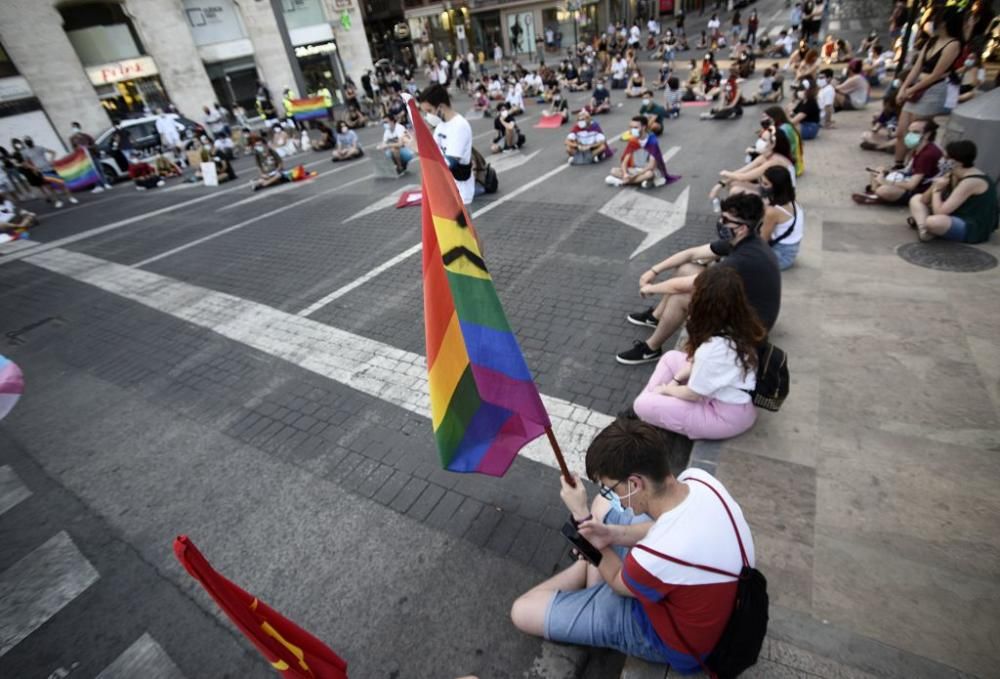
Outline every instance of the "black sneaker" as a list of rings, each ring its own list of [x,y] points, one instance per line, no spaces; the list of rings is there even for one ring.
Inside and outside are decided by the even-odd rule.
[[[631,313],[627,315],[627,321],[635,325],[655,328],[658,324],[658,320],[653,314],[653,306],[644,311]]]
[[[662,349],[653,350],[644,341],[635,341],[632,348],[616,355],[616,360],[620,363],[626,365],[638,365],[648,363],[655,362],[662,356]]]

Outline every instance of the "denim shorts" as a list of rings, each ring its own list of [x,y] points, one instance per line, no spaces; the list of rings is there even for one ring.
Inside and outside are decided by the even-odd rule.
[[[804,121],[800,123],[800,135],[803,140],[809,140],[814,139],[818,136],[820,128],[818,124]]]
[[[956,217],[951,217],[949,230],[941,236],[943,239],[960,242],[964,242],[966,237],[967,225],[963,219]]]
[[[787,244],[779,242],[771,246],[774,253],[778,261],[780,270],[785,270],[791,267],[794,262],[800,248],[800,243]]]
[[[416,154],[408,147],[400,147],[400,158],[403,164],[407,164],[414,158]]]
[[[544,627],[545,638],[552,641],[586,646],[608,648],[655,663],[670,664],[672,658],[677,659],[676,652],[671,652],[659,639],[648,636],[652,629],[638,599],[617,595],[605,582],[593,587],[567,592],[560,591],[555,594],[546,613]],[[604,523],[624,525],[651,520],[647,515],[634,516],[630,510],[610,509]],[[615,547],[615,551],[624,559],[628,548]]]

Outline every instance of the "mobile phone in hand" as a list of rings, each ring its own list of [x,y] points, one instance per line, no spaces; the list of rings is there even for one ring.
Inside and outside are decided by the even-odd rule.
[[[590,563],[595,566],[599,565],[602,558],[601,552],[582,536],[580,535],[576,526],[572,520],[568,520],[561,528],[561,533],[565,539],[569,541],[584,558]]]

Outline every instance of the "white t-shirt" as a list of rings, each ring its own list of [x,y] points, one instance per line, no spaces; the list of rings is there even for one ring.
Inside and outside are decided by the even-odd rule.
[[[712,32],[720,28],[721,22],[717,19],[710,19],[707,25],[707,29]]]
[[[742,390],[753,390],[756,385],[756,376],[753,370],[745,375],[739,358],[730,340],[720,337],[712,337],[697,348],[694,353],[692,370],[687,386],[701,396],[730,404],[743,404],[751,402],[751,395]]]
[[[625,59],[615,59],[612,64],[612,74],[614,79],[619,80],[624,79],[628,66],[628,65]]]
[[[6,224],[11,222],[15,217],[17,213],[17,209],[13,202],[9,200],[5,200],[0,206],[0,223]]]
[[[383,135],[383,143],[400,142],[406,133],[406,129],[401,124],[397,122],[394,126],[390,126],[389,129],[385,129]]]
[[[471,163],[472,141],[472,132],[471,127],[467,120],[459,114],[455,114],[450,120],[441,122],[434,130],[434,137],[444,155],[454,158],[463,165]],[[463,180],[455,180],[464,204],[471,204],[475,194],[475,180],[474,173],[470,173],[469,179]]]
[[[790,234],[779,242],[782,244],[791,245],[800,243],[803,237],[805,216],[801,205],[794,203],[795,208],[790,215],[783,207],[775,206],[786,218],[781,222],[776,225],[771,235],[771,239],[780,237],[792,226],[792,230]]]
[[[630,30],[630,41],[634,43],[640,42],[641,38],[641,32],[637,25],[633,25]]]
[[[573,129],[567,136],[569,140],[578,142],[581,146],[590,146],[605,141],[605,135],[597,130],[592,130],[588,128],[581,129],[575,125]]]
[[[828,83],[817,92],[817,103],[821,111],[821,115],[825,115],[825,109],[834,105],[835,96],[836,92],[832,84]]]
[[[513,107],[524,110],[524,103],[523,96],[517,87],[507,93],[505,101]]]

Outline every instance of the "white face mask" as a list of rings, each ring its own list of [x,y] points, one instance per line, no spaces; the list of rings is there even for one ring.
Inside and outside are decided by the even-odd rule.
[[[970,68],[974,66],[975,64],[975,59],[971,58],[969,58],[964,62],[966,68]]]
[[[768,141],[760,137],[755,143],[755,149],[758,154],[764,153],[768,150],[769,146]]]
[[[651,103],[651,99],[647,98],[643,98],[645,99],[642,99],[642,104],[644,107],[648,107]]]
[[[585,120],[581,120],[577,122],[577,126],[581,129],[585,129],[587,127],[587,123]]]
[[[823,78],[819,78],[818,80],[817,78],[817,85],[820,89],[821,88],[825,87],[827,84],[827,79]]]
[[[632,127],[630,130],[632,136],[636,138],[640,138],[641,129],[637,127]]]
[[[443,122],[441,118],[434,113],[425,113],[424,118],[427,123],[431,128],[435,128]]]

